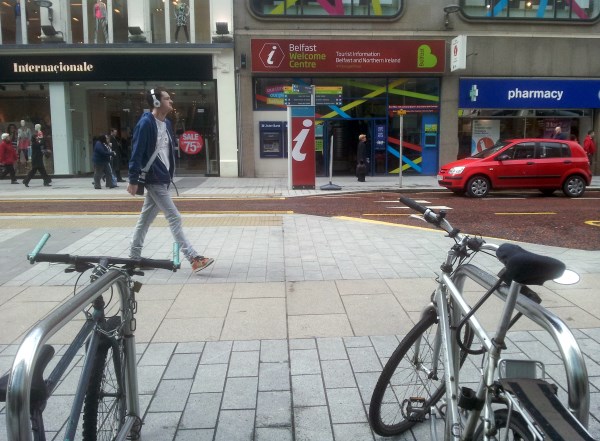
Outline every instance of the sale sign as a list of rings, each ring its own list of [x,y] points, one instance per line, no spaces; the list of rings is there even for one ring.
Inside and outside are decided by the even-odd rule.
[[[202,150],[204,146],[204,142],[202,136],[198,132],[194,131],[186,131],[180,135],[179,140],[179,148],[187,154],[192,155],[199,154]]]
[[[252,72],[293,73],[410,73],[443,73],[445,69],[446,44],[445,40],[320,40],[298,39],[252,39]]]

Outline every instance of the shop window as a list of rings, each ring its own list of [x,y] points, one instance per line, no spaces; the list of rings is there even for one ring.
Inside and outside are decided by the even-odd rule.
[[[174,43],[184,43],[188,42],[203,43],[211,43],[210,7],[209,0],[181,0],[174,1],[169,5],[170,11],[169,16],[171,33],[171,37],[170,41]]]
[[[349,17],[392,18],[398,17],[402,10],[403,4],[403,0],[345,0],[334,2],[327,0],[249,0],[251,11],[256,15],[267,18],[279,18],[284,17],[288,18],[303,17],[325,18],[338,17],[342,18]]]
[[[491,19],[527,20],[556,21],[592,22],[600,17],[600,2],[593,0],[460,0],[461,11],[467,18],[476,19]]]

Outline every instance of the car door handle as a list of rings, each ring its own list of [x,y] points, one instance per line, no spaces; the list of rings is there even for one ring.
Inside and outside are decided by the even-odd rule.
[[[572,160],[565,160],[564,163],[567,164],[571,164],[572,162]]]
[[[527,165],[533,165],[536,163],[534,162],[530,161],[525,164]]]

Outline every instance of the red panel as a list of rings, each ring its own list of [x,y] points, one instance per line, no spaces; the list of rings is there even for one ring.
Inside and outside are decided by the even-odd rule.
[[[253,39],[251,43],[252,47],[252,72],[295,73],[309,74],[314,73],[431,73],[443,73],[445,69],[445,40],[339,40]]]

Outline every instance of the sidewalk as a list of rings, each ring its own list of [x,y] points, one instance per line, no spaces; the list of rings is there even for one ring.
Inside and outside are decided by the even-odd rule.
[[[175,182],[181,197],[287,197],[367,191],[396,191],[421,189],[431,191],[449,191],[438,185],[436,176],[403,176],[401,187],[398,176],[379,176],[367,177],[366,182],[358,182],[354,176],[333,177],[331,182],[341,187],[341,190],[320,190],[323,186],[329,184],[329,178],[317,177],[315,190],[295,190],[288,188],[287,178],[233,178],[211,177],[176,177]],[[125,192],[127,183],[119,183],[119,188],[94,190],[91,177],[83,178],[55,178],[51,187],[43,187],[41,179],[34,179],[28,188],[23,185],[10,185],[8,181],[0,181],[0,199],[36,199],[40,198],[75,199],[81,198],[88,199],[125,198],[132,197]],[[594,176],[589,190],[600,190],[600,176]]]
[[[383,364],[419,315],[435,285],[434,277],[451,242],[442,233],[381,223],[302,215],[185,215],[186,232],[197,248],[217,260],[200,275],[191,275],[187,262],[179,272],[151,271],[139,279],[145,284],[138,296],[137,332],[141,402],[144,416],[143,440],[251,440],[378,441],[367,424],[368,401]],[[71,295],[76,275],[63,273],[60,265],[29,265],[24,257],[46,230],[53,234],[45,249],[49,252],[126,256],[131,232],[137,216],[81,216],[37,216],[30,218],[0,216],[0,242],[2,246],[0,284],[0,313],[3,319],[0,341],[0,373],[9,369],[19,343],[30,326]],[[584,353],[590,377],[591,403],[590,430],[597,439],[600,435],[600,306],[596,300],[600,283],[600,253],[532,245],[525,246],[532,251],[555,255],[583,276],[579,284],[567,287],[549,283],[538,290],[546,306],[572,327]],[[180,178],[177,182],[182,197],[255,197],[318,194],[321,190],[287,190],[285,179]],[[545,362],[547,374],[563,388],[566,384],[555,345],[534,323],[523,321],[510,334],[510,357],[530,357]],[[56,179],[51,189],[34,180],[29,188],[0,182],[0,199],[105,197],[125,193],[123,189],[93,190],[89,178]],[[48,404],[46,415],[47,430],[58,436],[64,428],[79,368],[74,367]],[[171,236],[164,221],[158,219],[149,231],[146,257],[166,258],[171,248]],[[369,178],[361,187],[351,178],[332,180],[348,191],[397,188],[397,178]],[[403,187],[436,189],[435,178],[404,178]],[[50,339],[59,352],[75,329],[73,322]],[[428,425],[422,425],[396,440],[430,440]],[[500,268],[494,258],[483,255],[477,261],[494,274]],[[492,323],[500,305],[492,299],[483,316]],[[4,408],[0,407],[0,441],[6,441]],[[469,286],[473,296],[481,291]]]

